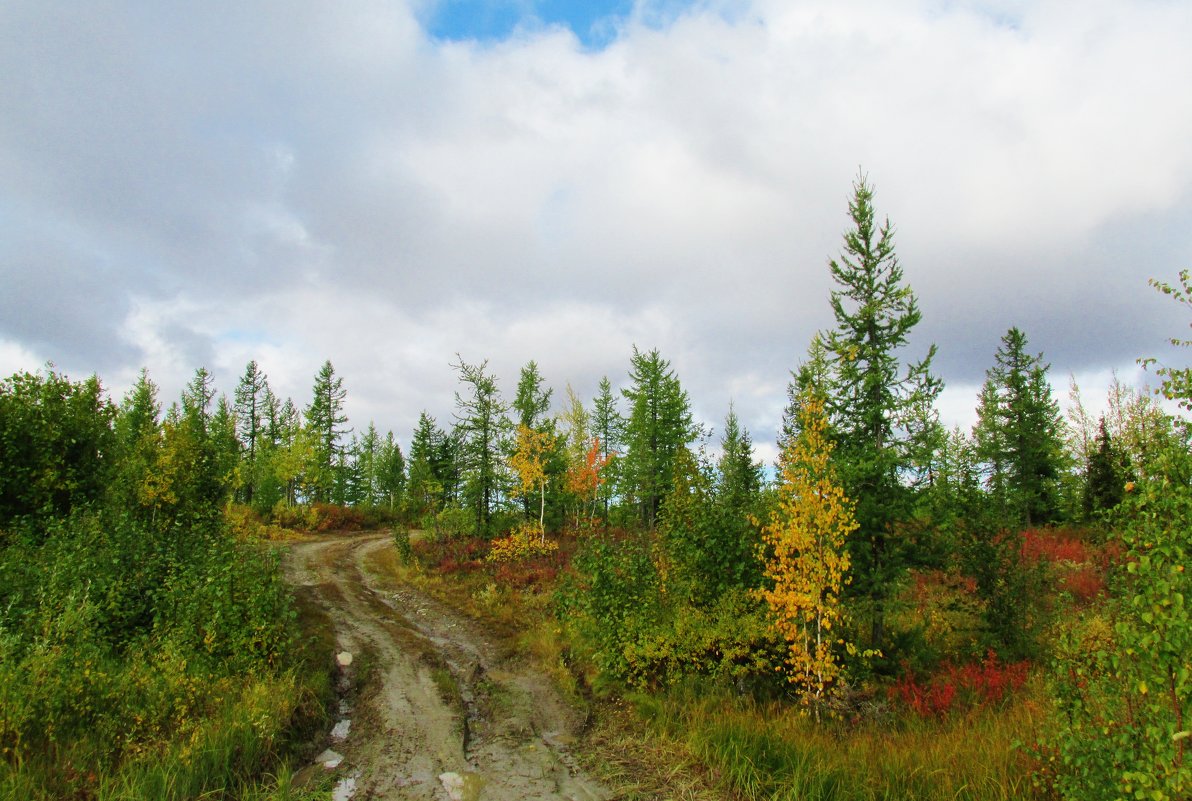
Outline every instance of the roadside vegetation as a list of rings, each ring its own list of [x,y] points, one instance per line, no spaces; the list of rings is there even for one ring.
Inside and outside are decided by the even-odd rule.
[[[1192,440],[1182,412],[1192,408],[1189,369],[1149,363],[1168,402],[1115,383],[1103,416],[1092,419],[1074,385],[1067,417],[1061,415],[1042,354],[1032,353],[1025,332],[1010,326],[991,359],[972,431],[945,430],[934,407],[943,383],[932,369],[935,347],[909,347],[921,314],[895,253],[892,226],[877,219],[871,186],[857,179],[840,256],[830,261],[832,326],[815,336],[791,376],[776,465],[763,466],[731,405],[717,436],[696,422],[679,378],[658,350],[634,350],[622,389],[606,377],[588,404],[568,387],[560,403],[532,360],[507,403],[486,362],[453,364],[460,381],[450,426],[423,412],[404,454],[394,435],[348,428],[343,383],[328,361],[317,373],[307,407],[278,399],[253,361],[230,399],[219,397],[203,368],[164,415],[147,373],[116,406],[94,378],[76,383],[48,368],[0,384],[0,798],[292,798],[291,759],[320,723],[328,696],[328,654],[308,643],[270,543],[300,532],[392,527],[392,570],[504,629],[592,714],[591,760],[630,797],[783,799],[1187,799],[1192,788],[1189,748],[1192,627],[1187,606],[1192,528]],[[1189,306],[1189,273],[1156,289]]]

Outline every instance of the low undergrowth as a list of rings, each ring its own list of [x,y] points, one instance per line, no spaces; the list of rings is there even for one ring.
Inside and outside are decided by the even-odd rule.
[[[990,801],[1047,797],[1031,780],[1044,767],[1018,743],[1035,743],[1050,705],[1044,688],[1025,661],[1004,661],[991,651],[983,654],[954,632],[973,616],[964,613],[942,629],[958,644],[951,657],[937,658],[916,671],[905,665],[898,681],[853,693],[849,705],[818,724],[770,678],[749,679],[765,667],[735,660],[725,645],[749,636],[747,606],[726,594],[727,613],[687,611],[672,630],[626,631],[610,642],[617,651],[601,656],[581,625],[560,615],[560,587],[566,586],[573,557],[590,542],[563,535],[557,553],[499,564],[486,559],[488,543],[472,538],[436,540],[414,536],[405,578],[458,607],[517,632],[518,644],[576,698],[592,707],[596,721],[586,745],[590,769],[628,798],[852,799],[966,799]],[[627,664],[639,690],[609,676],[609,665]],[[947,590],[941,608],[969,589],[933,579]],[[615,558],[602,565],[625,576]],[[633,607],[626,607],[624,620],[633,619]],[[745,671],[718,668],[732,663]]]
[[[1027,799],[1036,797],[1028,758],[1015,748],[1015,743],[1041,724],[1041,707],[1031,698],[1019,698],[1000,708],[975,708],[964,714],[925,720],[906,715],[857,726],[816,723],[797,707],[779,702],[760,703],[738,696],[712,692],[704,685],[690,685],[668,693],[632,696],[639,714],[658,732],[689,749],[716,777],[720,786],[734,797],[744,799],[798,799],[805,801],[979,800]]]
[[[287,770],[288,760],[322,721],[331,686],[326,663],[315,650],[322,640],[300,628],[290,593],[281,580],[276,559],[258,545],[235,539],[218,522],[177,529],[169,536],[121,518],[83,514],[11,539],[0,558],[0,799],[157,799],[228,798],[267,792]]]

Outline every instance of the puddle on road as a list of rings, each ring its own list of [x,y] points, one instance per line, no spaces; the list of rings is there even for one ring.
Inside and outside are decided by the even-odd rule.
[[[483,778],[479,774],[468,772],[462,774],[454,772],[446,772],[439,775],[439,779],[452,801],[478,801],[484,782]]]
[[[340,741],[346,740],[350,732],[351,724],[351,719],[341,719],[335,724],[330,733],[331,740]]]
[[[342,779],[338,782],[332,792],[332,801],[349,801],[354,795],[356,791],[356,776],[350,776]]]
[[[325,769],[329,770],[333,770],[341,764],[344,758],[341,754],[331,749],[326,749],[316,757],[316,763],[322,764]]]

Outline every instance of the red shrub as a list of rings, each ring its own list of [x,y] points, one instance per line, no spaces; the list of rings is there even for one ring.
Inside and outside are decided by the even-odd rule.
[[[914,677],[908,674],[900,679],[891,689],[891,697],[900,701],[921,718],[943,717],[951,711],[956,692],[956,686],[947,680],[936,680],[926,686],[918,683]]]
[[[1106,592],[1106,581],[1102,574],[1092,567],[1081,567],[1069,571],[1061,578],[1060,587],[1063,591],[1069,592],[1077,601],[1087,604]]]
[[[363,513],[355,509],[337,505],[324,503],[316,503],[311,506],[315,521],[314,528],[318,532],[339,531],[357,531],[363,528],[365,520]]]
[[[944,662],[939,673],[921,682],[908,673],[897,681],[890,691],[891,698],[900,701],[919,717],[944,717],[956,706],[985,706],[1001,703],[1009,693],[1017,691],[1026,681],[1029,663],[1025,661],[1009,664],[999,662],[995,653],[991,649],[983,661],[958,666]]]
[[[1049,529],[1029,529],[1022,532],[1021,554],[1024,561],[1030,564],[1037,564],[1044,561],[1051,563],[1066,562],[1081,564],[1088,562],[1090,558],[1089,550],[1085,542],[1071,532]]]

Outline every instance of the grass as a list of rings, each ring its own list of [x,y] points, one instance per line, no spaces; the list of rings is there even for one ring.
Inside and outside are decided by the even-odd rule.
[[[745,699],[707,693],[705,687],[699,694],[689,690],[664,696],[635,696],[634,701],[639,714],[660,734],[680,744],[717,776],[721,788],[742,799],[802,799],[806,801],[934,801],[999,801],[1034,798],[1027,758],[1015,748],[1016,741],[1029,739],[1043,718],[1038,704],[1030,698],[1018,699],[999,709],[978,709],[940,721],[897,719],[893,725],[864,724],[854,727],[817,725],[794,706],[779,704],[757,704]]]

